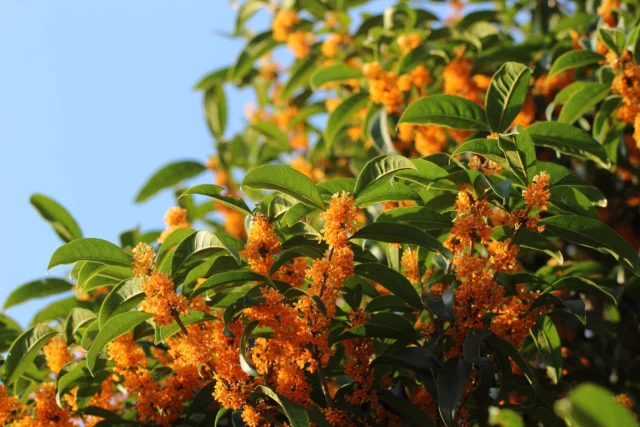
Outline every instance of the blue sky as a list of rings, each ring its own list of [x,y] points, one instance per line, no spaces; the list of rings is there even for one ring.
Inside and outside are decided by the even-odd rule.
[[[193,84],[204,74],[233,60],[242,46],[242,42],[218,36],[215,31],[231,31],[235,13],[224,0],[42,1],[3,0],[0,4],[0,185],[0,222],[2,226],[0,303],[17,285],[45,276],[50,255],[62,242],[29,204],[29,195],[38,192],[51,196],[67,207],[79,223],[85,235],[116,241],[120,232],[139,223],[143,229],[162,228],[162,215],[172,203],[171,195],[166,192],[142,205],[132,204],[133,197],[146,178],[162,164],[179,159],[205,159],[212,151],[213,139],[208,135],[201,108],[201,94],[191,90]],[[35,310],[51,300],[51,298],[10,308],[6,313],[25,325]],[[232,93],[230,103],[231,130],[238,129],[247,95]],[[51,271],[52,276],[64,276],[69,269],[62,267]]]

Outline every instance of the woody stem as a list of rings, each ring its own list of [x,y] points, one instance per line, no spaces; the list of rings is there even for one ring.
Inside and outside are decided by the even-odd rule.
[[[328,383],[324,373],[324,369],[320,357],[316,356],[317,371],[320,381],[323,394],[328,408],[333,408],[334,406],[333,402],[331,398],[328,386]],[[317,354],[317,350],[315,353]]]

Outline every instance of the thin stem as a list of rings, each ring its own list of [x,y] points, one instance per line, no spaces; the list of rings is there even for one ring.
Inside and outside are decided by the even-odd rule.
[[[316,355],[317,371],[320,381],[323,394],[328,408],[333,408],[334,406],[333,402],[331,398],[328,386],[327,380],[324,374],[324,369],[322,365],[321,359],[317,355],[317,350],[315,351]]]

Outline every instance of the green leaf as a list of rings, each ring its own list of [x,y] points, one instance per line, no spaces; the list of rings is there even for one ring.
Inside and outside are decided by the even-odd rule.
[[[83,327],[90,323],[96,319],[96,314],[92,311],[88,309],[78,307],[73,309],[72,309],[65,321],[64,325],[65,335],[67,343],[71,343],[74,342],[74,338],[77,331]]]
[[[493,407],[489,407],[489,424],[502,427],[524,427],[522,419],[518,414],[518,413],[509,409],[495,407],[491,406]]]
[[[283,251],[279,254],[276,261],[272,264],[269,275],[273,276],[278,270],[282,266],[296,258],[300,257],[316,259],[321,258],[324,254],[322,250],[311,246],[297,246],[290,248]]]
[[[548,316],[539,316],[537,323],[530,332],[539,351],[545,361],[547,374],[555,385],[558,383],[562,376],[563,360],[561,349],[562,344],[559,335],[553,322]]]
[[[517,133],[513,138],[513,142],[506,137],[499,136],[498,141],[498,145],[503,152],[512,171],[519,177],[523,184],[528,184],[532,182],[533,177],[537,170],[536,163],[536,154],[532,138],[521,126],[517,126]]]
[[[194,194],[207,196],[216,200],[225,206],[238,211],[246,215],[250,215],[251,211],[244,201],[244,200],[231,196],[221,194],[225,191],[224,187],[210,184],[202,184],[190,188],[182,193],[179,197],[183,197],[187,195],[194,195]]]
[[[495,139],[487,139],[484,138],[480,139],[474,139],[466,142],[459,146],[452,154],[452,157],[463,153],[467,153],[469,152],[480,155],[503,166],[503,167],[507,164],[502,150],[500,150],[498,143]]]
[[[132,330],[136,327],[152,317],[152,314],[140,311],[131,311],[122,313],[110,318],[101,329],[100,329],[86,355],[87,367],[92,374],[95,375],[94,368],[99,355],[107,344],[124,334]]]
[[[54,200],[42,194],[35,194],[30,197],[30,202],[32,205],[45,220],[49,222],[56,233],[63,241],[68,242],[72,240],[82,238],[82,233],[76,221],[64,207]]]
[[[568,186],[553,187],[553,185],[550,190],[550,195],[549,202],[555,207],[566,213],[570,213],[591,218],[597,220],[599,217],[598,213],[588,198],[581,192],[578,189]]]
[[[8,386],[14,383],[27,369],[31,365],[43,346],[52,338],[60,333],[47,325],[38,325],[30,328],[20,335],[12,344],[6,356],[3,366],[3,383]]]
[[[369,93],[361,92],[350,96],[343,101],[341,103],[329,116],[324,134],[324,138],[327,152],[328,150],[329,153],[336,137],[340,131],[352,118],[360,109],[368,104],[369,100]]]
[[[381,365],[385,365],[410,369],[416,372],[426,372],[435,367],[439,367],[439,364],[432,353],[427,349],[419,346],[402,348],[396,351],[385,353],[375,358],[371,363],[372,368]]]
[[[401,397],[388,394],[378,395],[378,399],[382,405],[405,420],[418,427],[432,427],[433,425],[429,417],[421,408],[421,407],[406,399]]]
[[[615,396],[607,390],[599,386],[587,383],[579,386],[574,390],[570,392],[566,398],[559,400],[554,405],[555,411],[559,416],[565,419],[573,425],[583,427],[636,427],[638,424],[629,410],[615,400]]]
[[[31,326],[39,324],[48,323],[54,320],[61,320],[66,317],[72,309],[85,305],[86,307],[87,303],[82,301],[78,301],[76,297],[72,296],[72,297],[54,301],[49,304],[37,312],[33,317],[30,324]]]
[[[166,273],[171,267],[171,263],[173,255],[178,244],[188,237],[190,235],[195,233],[196,231],[191,228],[181,228],[174,231],[167,237],[158,251],[156,257],[157,271]]]
[[[484,110],[479,106],[473,102],[460,97],[449,95],[432,95],[430,96],[421,98],[409,105],[400,118],[399,123],[408,123],[421,125],[434,124],[460,130],[489,130],[486,120]]]
[[[280,95],[283,99],[287,99],[291,97],[296,89],[308,86],[310,78],[317,67],[316,61],[316,57],[312,56],[298,60],[291,71],[289,79],[283,87]]]
[[[534,391],[537,384],[535,374],[533,370],[524,359],[517,349],[510,343],[494,335],[490,335],[484,339],[493,349],[493,350],[501,353],[512,359],[524,373],[527,379],[532,386],[534,386]]]
[[[612,88],[607,84],[589,83],[589,84],[582,86],[580,90],[573,94],[569,98],[564,104],[558,118],[558,122],[569,124],[572,124],[589,111],[598,103],[608,96]]]
[[[280,129],[277,125],[271,122],[261,121],[251,125],[250,128],[256,131],[265,137],[267,142],[268,143],[279,151],[288,152],[291,150],[289,139],[286,133]]]
[[[73,285],[65,280],[57,278],[46,278],[27,283],[20,286],[13,290],[8,296],[4,303],[3,310],[5,310],[11,307],[33,299],[40,298],[69,291],[72,289]]]
[[[588,50],[571,50],[566,52],[555,60],[548,74],[548,78],[567,70],[589,65],[596,64],[605,59],[603,56],[595,52]]]
[[[628,242],[621,237],[614,231],[603,223],[597,220],[589,218],[570,215],[557,215],[555,216],[543,219],[540,223],[545,226],[548,231],[561,238],[572,242],[576,244],[594,249],[601,252],[610,254],[622,265],[632,271],[635,275],[640,276],[640,258],[634,249],[630,246]]]
[[[241,337],[240,344],[240,352],[239,356],[240,360],[240,364],[244,372],[251,376],[260,376],[260,374],[252,364],[251,365],[250,359],[247,355],[247,343],[253,331],[259,324],[259,322],[254,320],[248,323],[245,327]]]
[[[501,133],[507,129],[520,111],[524,103],[527,94],[531,72],[529,68],[522,64],[511,62],[506,62],[495,74],[487,91],[485,103],[487,120],[492,131]]]
[[[447,427],[452,427],[454,423],[455,414],[460,402],[459,401],[471,375],[471,365],[465,362],[463,358],[459,357],[455,357],[446,361],[443,367],[445,370],[438,375],[437,387],[438,409],[441,417]]]
[[[355,205],[361,207],[368,206],[388,201],[405,201],[409,200],[417,202],[423,201],[420,194],[407,185],[401,182],[395,181],[391,179],[378,180],[364,189],[355,199]]]
[[[418,228],[411,225],[398,223],[393,224],[382,222],[374,222],[363,227],[352,236],[351,239],[366,239],[389,243],[414,244],[430,251],[439,253],[447,259],[451,259],[453,254],[439,241]]]
[[[598,38],[607,48],[615,53],[619,57],[622,53],[624,47],[625,39],[625,32],[619,29],[608,28],[600,27],[597,31]]]
[[[389,291],[400,298],[410,306],[419,310],[423,309],[422,301],[417,291],[404,275],[390,268],[378,263],[362,263],[355,266],[354,273],[361,276],[376,282]]]
[[[201,230],[188,236],[178,244],[174,251],[171,263],[171,268],[168,274],[172,275],[176,274],[185,263],[192,257],[201,257],[215,254],[222,251],[226,251],[239,262],[241,261],[238,251],[242,245],[239,241],[223,233],[215,233],[205,230]]]
[[[142,283],[142,279],[138,278],[132,278],[122,282],[112,289],[103,301],[99,311],[98,321],[100,329],[104,326],[108,320],[116,315],[130,310],[136,307],[144,298],[145,294],[141,289]]]
[[[204,97],[204,111],[208,126],[213,136],[217,139],[222,138],[226,128],[227,122],[227,104],[224,89],[222,84],[215,84],[206,91]]]
[[[616,297],[607,289],[600,286],[591,280],[584,277],[574,276],[566,276],[559,279],[543,291],[543,294],[550,293],[557,290],[568,290],[592,296],[602,297],[615,306],[617,303]]]
[[[406,223],[417,227],[424,231],[445,230],[452,227],[453,223],[451,219],[440,213],[427,207],[419,206],[414,206],[410,207],[403,207],[397,208],[381,213],[375,221],[378,222]]]
[[[537,122],[527,127],[527,131],[532,138],[535,145],[551,148],[563,153],[591,160],[595,162],[600,166],[606,168],[610,167],[610,161],[604,148],[585,131],[565,123],[555,122]]]
[[[400,155],[381,155],[369,161],[360,172],[357,178],[353,192],[353,196],[356,197],[365,189],[369,186],[373,184],[378,180],[382,179],[398,171],[409,169],[416,170],[416,168],[410,160]]]
[[[107,241],[95,238],[84,238],[72,241],[56,249],[51,258],[48,266],[48,270],[56,266],[74,263],[80,261],[90,261],[109,265],[124,266],[129,267],[132,261],[131,256],[117,246]]]
[[[242,183],[242,187],[247,187],[253,189],[261,189],[276,190],[289,195],[308,205],[324,209],[324,204],[322,198],[318,189],[312,181],[305,175],[287,166],[264,165],[258,167],[247,173]]]
[[[274,400],[282,409],[289,421],[291,427],[309,427],[310,423],[308,415],[304,408],[300,405],[276,393],[266,386],[258,385],[255,390]]]
[[[264,282],[269,283],[270,279],[260,274],[247,270],[237,270],[233,271],[228,271],[215,274],[207,279],[195,289],[191,297],[195,296],[204,292],[214,289],[217,291],[225,289],[230,285],[233,285],[239,283],[254,282]]]
[[[318,90],[322,86],[327,83],[362,78],[362,74],[354,68],[343,63],[338,63],[321,68],[314,73],[311,77],[311,85],[314,90]]]
[[[174,186],[187,179],[193,178],[203,172],[206,168],[201,163],[193,161],[180,161],[165,165],[151,176],[139,192],[135,199],[136,204],[142,202],[150,198],[162,190]]]

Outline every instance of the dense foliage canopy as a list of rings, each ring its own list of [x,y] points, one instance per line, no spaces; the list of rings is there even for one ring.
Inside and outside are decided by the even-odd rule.
[[[48,277],[18,287],[4,303],[5,309],[35,298],[59,294],[63,297],[35,314],[28,330],[1,314],[0,424],[15,426],[125,425],[238,426],[465,426],[470,425],[637,426],[634,406],[640,397],[640,259],[638,255],[640,152],[640,17],[637,2],[615,0],[564,2],[526,1],[464,4],[454,0],[445,21],[429,10],[430,3],[401,1],[381,11],[364,0],[246,0],[239,5],[234,35],[247,43],[231,66],[211,73],[198,83],[215,149],[207,161],[180,160],[160,168],[144,185],[135,199],[140,203],[171,187],[177,203],[165,213],[166,230],[126,230],[117,244],[86,236],[66,209],[46,195],[34,195],[30,201],[65,243],[52,254],[49,268],[71,265],[69,277]],[[247,108],[244,129],[232,136],[227,129],[228,117],[226,93],[231,86],[253,90],[256,102]],[[255,15],[269,16],[270,27],[256,33],[249,24]],[[201,184],[185,189],[184,181],[197,177]]]

